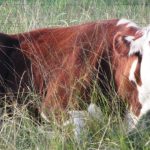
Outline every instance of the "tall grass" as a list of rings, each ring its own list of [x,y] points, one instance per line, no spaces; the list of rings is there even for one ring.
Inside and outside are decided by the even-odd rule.
[[[86,121],[86,125],[82,136],[82,140],[79,144],[74,135],[73,130],[73,126],[69,125],[70,126],[62,127],[56,122],[53,116],[50,123],[42,121],[42,124],[38,124],[30,115],[27,108],[29,104],[19,106],[15,101],[11,107],[14,109],[13,113],[10,117],[5,111],[1,117],[3,121],[0,130],[0,149],[9,150],[48,150],[77,150],[114,149],[124,150],[137,149],[149,149],[150,145],[149,143],[150,139],[150,135],[148,133],[148,129],[142,133],[135,131],[128,135],[125,132],[123,122],[121,115],[121,109],[118,98],[114,91],[110,94],[109,94],[114,103],[112,104],[114,109],[112,110],[112,106],[108,103],[109,99],[102,94],[96,83],[92,89],[91,100],[100,102],[99,104],[102,108],[104,115],[102,119],[98,120],[91,118]],[[149,12],[150,2],[148,5],[148,0],[143,0],[139,1],[133,0],[87,0],[42,0],[44,1],[36,0],[5,0],[7,1],[0,0],[0,31],[7,33],[15,33],[27,31],[36,28],[58,26],[67,26],[95,20],[99,20],[113,18],[125,18],[133,20],[142,26],[149,24],[150,18]],[[39,103],[39,97],[30,91],[28,97],[22,97],[22,102],[26,99]]]

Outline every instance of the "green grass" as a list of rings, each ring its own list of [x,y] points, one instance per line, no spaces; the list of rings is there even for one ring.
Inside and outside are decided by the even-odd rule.
[[[109,99],[102,95],[99,88],[95,85],[92,90],[91,99],[93,101],[99,101],[99,104],[102,108],[105,117],[100,121],[92,119],[87,120],[84,133],[82,136],[82,140],[79,144],[73,135],[73,127],[71,126],[62,127],[57,124],[54,116],[50,123],[44,122],[44,119],[41,125],[37,124],[33,118],[31,118],[26,105],[19,106],[15,103],[11,106],[14,110],[11,117],[5,113],[1,117],[4,121],[0,129],[0,149],[5,150],[77,150],[94,150],[98,149],[119,150],[139,150],[143,149],[148,150],[150,146],[150,136],[148,128],[141,132],[139,131],[135,131],[129,135],[123,130],[124,126],[121,117],[121,112],[122,108],[119,103],[118,99],[114,91],[109,96],[113,101],[113,107],[108,103]],[[138,0],[140,1],[132,0],[86,0],[42,0],[44,1],[36,0],[5,0],[0,0],[0,31],[7,33],[15,33],[27,31],[36,28],[58,26],[68,26],[73,24],[77,24],[90,21],[114,18],[125,18],[133,20],[142,26],[149,24],[150,18],[149,12],[150,6],[150,2],[147,0]],[[29,99],[33,102],[39,103],[39,99],[35,94],[30,92],[28,97],[23,97],[22,100]]]

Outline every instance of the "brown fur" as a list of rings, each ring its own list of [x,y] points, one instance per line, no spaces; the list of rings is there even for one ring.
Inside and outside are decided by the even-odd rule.
[[[89,87],[96,75],[99,74],[101,81],[104,77],[104,75],[99,73],[100,66],[106,73],[109,79],[111,76],[111,72],[109,64],[110,63],[112,67],[112,71],[114,75],[116,85],[116,89],[120,95],[124,98],[125,97],[130,105],[135,105],[132,103],[139,103],[137,99],[132,98],[137,89],[136,88],[133,83],[128,80],[129,70],[134,58],[128,57],[129,45],[124,39],[125,36],[130,35],[134,35],[139,28],[131,27],[128,28],[123,25],[116,26],[119,19],[114,19],[112,20],[108,20],[100,21],[73,26],[69,27],[55,28],[51,28],[39,29],[34,31],[12,35],[10,37],[19,40],[19,48],[22,53],[30,60],[32,70],[33,78],[34,83],[36,90],[43,94],[42,111],[47,112],[54,110],[66,109],[69,103],[76,105],[77,101],[76,93],[80,93],[84,100],[87,101],[89,94]],[[47,92],[43,93],[44,89]],[[19,66],[19,62],[17,65]]]

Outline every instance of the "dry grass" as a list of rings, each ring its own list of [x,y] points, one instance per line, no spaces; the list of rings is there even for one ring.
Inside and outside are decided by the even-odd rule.
[[[114,91],[110,95],[114,101],[114,110],[110,109],[107,98],[100,92],[100,90],[95,81],[95,83],[92,89],[91,100],[94,101],[100,101],[100,105],[104,114],[103,122],[93,119],[87,120],[84,134],[82,134],[82,140],[79,144],[73,135],[73,126],[62,127],[57,124],[54,115],[49,123],[42,121],[41,125],[37,124],[30,116],[28,109],[28,104],[18,106],[17,102],[10,106],[14,109],[12,116],[10,117],[5,111],[1,117],[3,121],[0,130],[0,149],[9,150],[26,150],[30,149],[43,150],[79,150],[114,149],[122,150],[133,149],[143,149],[148,150],[150,137],[148,133],[148,128],[141,132],[134,132],[128,135],[124,132],[123,127],[122,120],[119,112],[121,109]],[[10,33],[16,33],[42,27],[61,26],[67,26],[84,22],[113,18],[127,18],[136,21],[138,24],[143,26],[149,24],[150,17],[149,12],[150,2],[148,6],[148,1],[144,0],[140,1],[140,5],[137,5],[137,1],[119,0],[121,1],[87,0],[77,1],[71,0],[45,0],[41,1],[39,0],[35,1],[29,0],[9,0],[5,1],[0,1],[1,5],[0,6],[0,28],[1,32]],[[29,93],[26,97],[22,97],[22,101],[28,99],[31,103],[35,102],[39,104],[39,98],[33,91],[29,91]]]

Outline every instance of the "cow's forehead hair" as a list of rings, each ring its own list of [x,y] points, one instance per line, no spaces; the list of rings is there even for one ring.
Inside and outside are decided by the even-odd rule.
[[[126,27],[138,27],[137,24],[127,19],[123,19],[125,18],[121,19],[117,22],[117,26],[121,25],[126,24]]]

